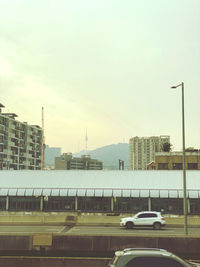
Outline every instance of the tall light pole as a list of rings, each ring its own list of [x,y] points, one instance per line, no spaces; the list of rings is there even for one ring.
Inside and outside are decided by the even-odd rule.
[[[188,232],[187,217],[187,204],[186,187],[186,168],[185,151],[185,126],[184,109],[184,83],[182,82],[183,83],[171,87],[172,89],[176,89],[177,87],[181,87],[182,89],[182,130],[183,154],[183,200],[184,218],[184,231],[187,236]]]

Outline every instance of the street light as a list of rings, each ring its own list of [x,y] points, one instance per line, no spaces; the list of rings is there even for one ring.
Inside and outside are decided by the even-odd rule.
[[[173,89],[177,89],[176,88],[181,86],[182,88],[182,130],[183,154],[183,196],[184,202],[183,200],[184,216],[184,229],[186,236],[188,233],[187,216],[187,204],[186,187],[186,168],[185,151],[185,127],[184,110],[184,83],[182,82],[183,83],[176,85],[178,86],[174,86],[170,87]]]

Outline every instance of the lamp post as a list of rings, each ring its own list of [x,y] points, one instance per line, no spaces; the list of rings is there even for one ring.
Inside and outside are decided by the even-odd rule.
[[[184,83],[182,82],[183,83],[171,87],[172,89],[176,89],[177,87],[181,87],[182,89],[182,130],[183,154],[183,200],[184,218],[184,231],[187,236],[188,232],[187,217],[187,204],[186,187],[186,168],[185,151],[185,126],[184,109]]]

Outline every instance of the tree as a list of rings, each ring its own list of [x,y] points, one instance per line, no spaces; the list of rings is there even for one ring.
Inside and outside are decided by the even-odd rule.
[[[162,151],[166,152],[170,152],[171,151],[171,147],[172,145],[168,142],[166,142],[162,144]]]

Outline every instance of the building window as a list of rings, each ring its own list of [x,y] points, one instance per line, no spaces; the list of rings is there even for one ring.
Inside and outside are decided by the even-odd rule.
[[[40,209],[40,198],[38,197],[33,197],[17,196],[13,196],[9,198],[9,210],[12,211],[39,211]]]
[[[151,209],[157,211],[162,211],[163,213],[178,214],[183,214],[183,199],[177,198],[152,198],[151,201]]]
[[[49,195],[48,200],[44,201],[44,211],[70,211],[75,210],[75,197],[58,197],[50,196]]]
[[[189,163],[187,164],[188,168],[188,169],[192,170],[193,168],[194,170],[198,169],[198,164],[196,163]]]
[[[200,199],[190,199],[190,213],[193,214],[199,214],[200,212]]]
[[[148,210],[148,198],[142,198],[124,197],[117,197],[115,198],[114,207],[114,211],[117,212],[131,212],[135,213],[140,211],[143,210]]]
[[[2,210],[6,210],[6,197],[2,197],[1,195],[0,200],[0,208],[1,212]]]
[[[101,212],[110,212],[111,210],[111,198],[109,197],[78,197],[78,209],[82,211]]]
[[[158,170],[168,170],[168,163],[158,163]]]
[[[182,163],[173,163],[173,170],[181,170],[182,168]]]

